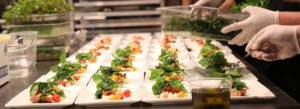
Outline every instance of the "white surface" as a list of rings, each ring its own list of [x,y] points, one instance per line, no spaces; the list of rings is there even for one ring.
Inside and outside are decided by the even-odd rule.
[[[126,96],[123,100],[111,100],[107,101],[99,99],[96,99],[95,94],[95,93],[97,89],[96,83],[91,79],[87,87],[83,88],[80,93],[75,103],[75,104],[80,105],[91,107],[108,106],[116,106],[125,105],[129,105],[133,103],[138,102],[140,101],[142,92],[141,90],[141,86],[143,82],[144,73],[142,72],[124,72],[122,73],[126,73],[126,78],[127,76],[128,83],[125,83],[124,87],[122,89],[124,90],[129,89],[131,92],[131,96],[127,98]]]
[[[190,103],[192,100],[191,93],[189,92],[186,93],[186,97],[182,98],[159,98],[154,95],[153,94],[152,89],[152,85],[155,83],[144,83],[143,86],[143,91],[142,89],[143,94],[142,97],[142,101],[147,103],[151,103],[155,105],[158,104],[175,104]],[[186,89],[190,91],[189,86],[187,83],[183,83]]]
[[[80,87],[68,87],[62,89],[65,90],[66,98],[64,99],[62,99],[62,101],[58,103],[32,103],[30,100],[29,92],[30,88],[29,86],[28,88],[24,90],[17,95],[12,99],[4,106],[7,108],[61,108],[67,106],[72,105],[77,96],[78,92],[79,94]]]
[[[256,80],[241,80],[246,83],[249,88],[247,91],[246,96],[242,96],[236,97],[238,96],[231,97],[231,100],[247,100],[266,99],[271,99],[275,98],[275,95],[268,89]],[[152,92],[152,84],[154,83],[144,83],[143,88],[143,92],[142,101],[144,102],[151,103],[155,105],[160,104],[175,104],[191,102],[192,101],[191,92],[184,98],[169,99],[159,98],[155,97]],[[187,83],[185,85],[189,91],[190,91]]]

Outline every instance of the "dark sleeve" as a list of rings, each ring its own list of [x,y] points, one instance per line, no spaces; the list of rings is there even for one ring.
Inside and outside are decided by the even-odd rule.
[[[268,9],[276,11],[300,11],[300,3],[286,2],[279,0],[269,0],[269,4]]]
[[[236,5],[237,4],[241,4],[240,3],[246,0],[235,0]]]

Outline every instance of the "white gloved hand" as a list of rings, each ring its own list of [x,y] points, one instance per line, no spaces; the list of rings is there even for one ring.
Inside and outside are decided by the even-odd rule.
[[[214,7],[218,7],[225,1],[223,0],[200,0],[193,5],[194,6],[203,6]]]
[[[237,22],[223,28],[221,32],[224,33],[226,33],[238,30],[242,30],[242,32],[240,33],[227,43],[231,44],[235,44],[241,46],[245,44],[260,30],[265,27],[269,25],[276,24],[278,24],[278,12],[271,11],[263,8],[251,6],[248,6],[242,10],[243,13],[247,13],[251,15],[247,18],[247,19],[240,22]]]
[[[199,12],[200,13],[198,9],[197,8],[198,6],[202,6],[213,7],[217,8],[226,0],[200,0],[198,1],[194,4],[192,6],[192,10],[191,8],[190,14],[192,15],[196,14],[196,16]]]
[[[252,57],[269,61],[280,60],[290,58],[300,53],[299,42],[296,34],[297,28],[297,26],[288,26],[274,25],[270,25],[258,32],[249,42],[246,48],[246,52],[251,52]]]

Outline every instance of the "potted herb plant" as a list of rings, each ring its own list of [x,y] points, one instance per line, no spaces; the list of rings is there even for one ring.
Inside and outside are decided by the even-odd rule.
[[[19,0],[13,4],[7,7],[7,11],[3,13],[2,17],[6,20],[6,25],[3,27],[6,28],[8,33],[14,32],[25,31],[38,31],[37,50],[37,60],[47,60],[58,59],[62,51],[68,51],[69,45],[69,39],[68,39],[70,32],[70,12],[74,10],[71,5],[66,2],[66,0]]]

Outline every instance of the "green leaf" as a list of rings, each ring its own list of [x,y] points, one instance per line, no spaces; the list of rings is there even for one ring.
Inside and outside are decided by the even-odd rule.
[[[169,82],[169,86],[172,87],[180,89],[182,91],[187,92],[187,91],[183,84],[181,83],[183,82],[176,77],[175,76],[173,80]]]
[[[149,78],[151,80],[155,80],[160,77],[164,74],[164,70],[160,69],[150,69],[151,73],[151,74]]]
[[[112,76],[113,74],[121,72],[120,71],[120,70],[113,67],[107,66],[100,66],[99,71],[103,74],[108,76]]]
[[[242,77],[242,74],[241,73],[236,70],[238,69],[231,69],[233,70],[228,70],[224,73],[227,75],[229,75],[233,77]]]
[[[199,63],[200,65],[208,69],[220,69],[228,64],[227,60],[224,55],[225,54],[221,52],[217,52],[209,56],[207,56],[207,57],[200,60]]]
[[[214,53],[218,50],[218,47],[214,46],[216,45],[211,44],[211,40],[206,40],[206,42],[202,49],[201,50],[198,56],[199,57],[205,56],[209,53],[213,54]]]
[[[30,89],[30,96],[32,97],[33,96],[37,93],[38,89],[38,84],[32,84],[32,85]]]
[[[167,82],[164,77],[161,77],[157,79],[155,84],[152,86],[152,91],[154,95],[160,95],[164,90],[167,85]]]
[[[93,81],[96,83],[101,83],[104,78],[103,75],[96,73],[93,75]]]
[[[241,79],[234,79],[232,85],[232,86],[238,90],[245,89],[243,88],[248,88],[246,84],[243,82],[239,80]]]
[[[97,59],[97,56],[92,55],[89,53],[79,53],[76,55],[76,59],[79,60],[83,60],[81,59],[85,60],[89,60],[89,59],[93,60]]]
[[[66,59],[66,53],[65,52],[61,54],[60,59],[60,63],[65,63]]]

